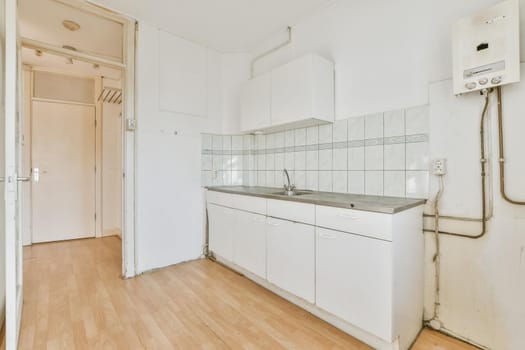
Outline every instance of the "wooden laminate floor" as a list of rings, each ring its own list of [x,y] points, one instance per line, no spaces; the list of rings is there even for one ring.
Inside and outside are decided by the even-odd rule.
[[[104,238],[35,245],[24,249],[24,305],[19,349],[253,349],[369,349],[369,347],[239,275],[215,263],[203,260],[186,263],[145,274],[133,279],[123,280],[119,277],[121,265],[119,238]],[[418,350],[465,350],[474,348],[429,330],[424,330],[413,349]]]

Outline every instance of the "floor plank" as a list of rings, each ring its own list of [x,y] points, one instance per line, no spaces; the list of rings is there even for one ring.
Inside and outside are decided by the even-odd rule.
[[[113,237],[34,245],[24,248],[24,305],[19,349],[258,349],[338,349],[361,350],[369,347],[245,278],[213,262],[202,260],[177,265],[127,280],[120,279],[120,240]],[[418,350],[469,350],[473,348],[429,330],[424,330],[413,349]]]

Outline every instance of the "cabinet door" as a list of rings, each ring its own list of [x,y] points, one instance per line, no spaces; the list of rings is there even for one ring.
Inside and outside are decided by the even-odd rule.
[[[233,242],[233,262],[260,277],[266,279],[266,217],[263,215],[250,213],[242,211],[236,211],[236,221],[235,234]]]
[[[232,262],[233,254],[233,230],[235,226],[235,216],[234,218],[235,211],[232,209],[211,204],[208,204],[209,234],[209,249],[218,256]]]
[[[299,59],[293,61],[272,71],[271,93],[272,109],[271,107],[272,125],[280,125],[312,117],[312,81],[311,72],[312,58],[310,54]]]
[[[387,341],[392,342],[392,277],[391,242],[325,229],[317,228],[316,281],[316,302],[317,306],[345,320],[350,323]]]
[[[313,226],[275,219],[268,219],[267,224],[267,271],[268,281],[287,291],[312,303],[315,301],[315,230]]]
[[[271,98],[270,94],[271,84],[271,74],[263,74],[252,79],[243,85],[241,89],[240,100],[241,126],[241,131],[251,131],[271,126]]]

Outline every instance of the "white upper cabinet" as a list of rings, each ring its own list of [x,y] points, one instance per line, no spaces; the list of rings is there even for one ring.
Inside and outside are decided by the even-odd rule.
[[[306,123],[319,121],[334,122],[334,70],[333,63],[315,54],[308,54],[272,71],[271,97],[272,109],[271,107],[272,126],[291,124],[304,121]]]
[[[249,131],[261,129],[268,127],[271,123],[271,74],[263,74],[250,80],[243,85],[241,89],[240,102],[241,124],[241,130],[245,131]]]
[[[260,130],[272,131],[292,127],[309,126],[334,121],[334,66],[332,62],[315,54],[307,54],[272,71],[254,78],[247,82],[242,88],[240,100],[241,112],[241,130],[244,132]]]
[[[159,69],[159,106],[161,110],[203,117],[207,117],[207,49],[204,47],[162,31],[160,31],[160,49],[158,67],[151,67],[152,70]]]

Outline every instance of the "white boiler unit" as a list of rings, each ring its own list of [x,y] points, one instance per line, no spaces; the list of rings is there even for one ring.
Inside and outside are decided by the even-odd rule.
[[[519,17],[519,0],[509,0],[478,12],[469,17],[459,20],[453,29],[453,72],[454,94],[460,94],[520,81]]]

